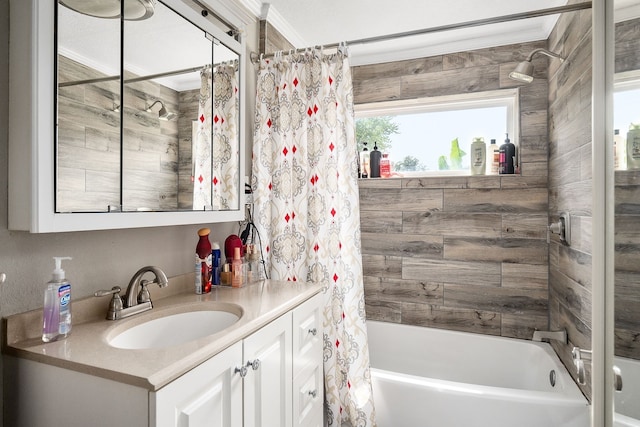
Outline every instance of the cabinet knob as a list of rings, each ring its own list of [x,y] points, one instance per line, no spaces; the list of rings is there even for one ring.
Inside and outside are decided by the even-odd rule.
[[[234,371],[234,373],[239,373],[241,378],[244,378],[247,374],[248,371],[246,366],[242,366],[240,367],[236,367]]]
[[[251,367],[254,371],[259,369],[260,365],[260,361],[259,359],[255,359],[255,360],[247,362],[246,367]]]
[[[312,328],[308,330],[308,334],[309,333],[314,336],[318,335],[317,334],[317,328]]]
[[[308,391],[308,393],[312,398],[316,398],[318,393],[316,388],[316,390]]]

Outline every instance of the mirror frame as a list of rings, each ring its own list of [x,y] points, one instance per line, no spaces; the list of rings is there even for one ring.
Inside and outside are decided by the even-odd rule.
[[[244,219],[244,185],[246,140],[245,123],[246,89],[240,95],[240,118],[239,205],[239,210],[224,211],[152,212],[59,213],[55,213],[55,146],[54,142],[55,122],[55,31],[55,1],[23,0],[11,4],[11,44],[10,50],[9,187],[8,226],[9,230],[22,230],[37,233],[136,228],[237,221]],[[165,0],[166,4],[239,54],[239,84],[241,88],[246,88],[246,52],[244,40],[237,41],[210,22],[194,9],[180,0]]]

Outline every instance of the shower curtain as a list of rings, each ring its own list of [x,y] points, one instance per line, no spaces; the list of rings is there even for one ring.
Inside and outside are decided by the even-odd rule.
[[[198,119],[194,125],[194,133],[192,138],[193,168],[192,178],[193,184],[193,210],[211,209],[215,210],[226,209],[239,209],[239,204],[237,187],[239,182],[238,173],[239,169],[238,158],[239,143],[238,122],[239,100],[237,81],[237,61],[229,64],[218,64],[212,73],[210,68],[202,69],[201,74],[201,87],[199,97]]]
[[[324,344],[325,399],[329,426],[375,426],[365,319],[360,231],[359,206],[352,85],[347,53],[340,51],[333,55],[325,55],[315,49],[301,54],[277,55],[273,60],[261,59],[258,73],[253,152],[252,183],[255,205],[254,222],[262,243],[262,251],[271,279],[322,283],[325,299],[323,338]]]

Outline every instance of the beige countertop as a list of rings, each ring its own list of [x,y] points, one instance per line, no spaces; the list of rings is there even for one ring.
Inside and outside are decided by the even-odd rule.
[[[196,295],[193,291],[193,274],[169,279],[169,286],[163,289],[150,285],[151,298],[154,306],[152,310],[116,321],[104,320],[110,298],[88,298],[72,302],[73,323],[72,332],[66,339],[49,343],[41,342],[42,310],[36,310],[11,316],[3,320],[4,332],[3,353],[148,389],[152,391],[157,390],[231,345],[244,338],[321,291],[321,285],[293,282],[263,281],[247,284],[241,288],[215,287],[210,294]],[[242,307],[242,315],[235,324],[216,334],[175,346],[157,349],[121,349],[110,346],[106,339],[130,327],[152,319],[183,311],[204,310],[226,307],[226,311],[232,311],[233,303]]]

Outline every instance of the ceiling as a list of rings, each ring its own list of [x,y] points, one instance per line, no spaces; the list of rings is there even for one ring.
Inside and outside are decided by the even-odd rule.
[[[275,27],[297,48],[346,42],[383,35],[394,34],[521,13],[566,5],[567,0],[538,0],[534,1],[492,0],[402,0],[268,0],[268,4],[256,0],[238,0],[258,17],[266,19]],[[541,17],[439,32],[416,36],[398,38],[388,41],[362,44],[349,42],[352,65],[392,61],[488,47],[547,39],[559,15]],[[623,8],[638,0],[616,0],[616,9]]]

